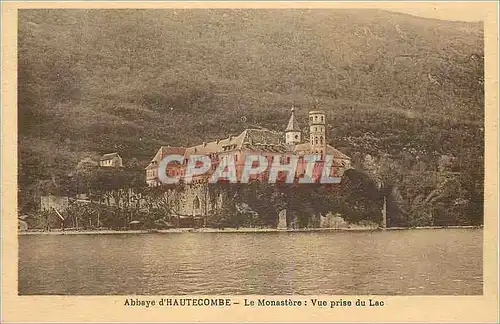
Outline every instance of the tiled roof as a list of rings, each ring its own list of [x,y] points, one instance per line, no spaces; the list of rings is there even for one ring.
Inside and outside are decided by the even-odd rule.
[[[247,129],[245,132],[245,137],[243,143],[248,143],[252,145],[257,145],[259,144],[268,145],[272,144],[277,145],[283,144],[282,136],[283,137],[282,133],[278,132],[271,131],[266,129]]]
[[[159,151],[160,153],[159,160],[163,159],[165,156],[171,154],[184,155],[186,148],[182,147],[175,147],[165,146],[161,146],[160,150]]]
[[[293,152],[297,154],[313,154],[310,143],[305,143],[294,145],[289,145],[284,143],[282,133],[264,129],[251,128],[245,130],[237,136],[231,136],[227,138],[204,143],[186,148],[162,146],[158,151],[152,161],[156,161],[156,164],[150,163],[146,169],[157,167],[158,163],[168,154],[177,154],[186,156],[210,154],[234,151],[235,150],[246,150],[254,152],[261,152],[280,153]],[[333,156],[336,162],[341,164],[343,160],[351,160],[348,156],[328,144],[326,148],[327,153]]]
[[[169,154],[173,154],[184,155],[186,149],[182,147],[161,146],[154,157],[149,165],[145,168],[146,170],[154,168],[156,168],[159,163],[165,156]],[[156,164],[155,164],[151,162],[156,162]]]
[[[281,142],[282,134],[277,132],[271,131],[267,129],[247,129],[238,135],[215,141],[208,142],[198,145],[190,147],[186,149],[185,156],[189,156],[195,154],[207,154],[218,153],[226,151],[231,151],[245,148],[250,149],[250,147],[259,148],[267,148],[271,151],[271,147],[279,147],[281,146],[286,147]]]

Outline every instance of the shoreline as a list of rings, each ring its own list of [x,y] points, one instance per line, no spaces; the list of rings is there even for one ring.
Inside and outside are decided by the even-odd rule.
[[[361,227],[339,228],[315,228],[293,229],[259,228],[228,228],[224,229],[210,228],[182,228],[155,230],[72,230],[62,231],[58,229],[50,231],[18,231],[18,235],[101,235],[124,234],[161,234],[184,233],[268,233],[301,232],[337,232],[378,231],[409,230],[438,229],[483,229],[483,225],[478,226],[435,226],[413,227],[391,227],[387,228],[375,227]]]

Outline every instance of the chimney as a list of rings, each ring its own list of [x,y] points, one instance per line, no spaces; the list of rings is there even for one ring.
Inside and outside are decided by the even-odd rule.
[[[219,144],[219,139],[217,139],[216,142],[216,144]]]
[[[207,143],[205,142],[203,142],[203,147],[205,147]]]

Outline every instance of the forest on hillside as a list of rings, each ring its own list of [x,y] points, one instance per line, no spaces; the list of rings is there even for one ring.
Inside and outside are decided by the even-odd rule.
[[[481,225],[483,220],[478,209],[482,202],[473,196],[471,201],[464,199],[471,192],[465,189],[467,178],[451,176],[449,172],[442,172],[436,177],[426,179],[424,184],[418,184],[415,177],[408,177],[396,186],[395,182],[389,181],[381,186],[374,176],[354,169],[345,172],[339,184],[290,184],[279,180],[275,185],[262,181],[252,181],[248,183],[231,183],[224,181],[207,185],[192,184],[196,189],[196,198],[188,193],[188,185],[171,184],[152,187],[144,185],[142,170],[135,168],[101,168],[90,163],[81,163],[63,186],[65,191],[51,191],[54,195],[70,197],[67,208],[60,211],[64,218],[63,223],[56,213],[48,210],[30,214],[23,218],[32,229],[72,228],[89,230],[96,229],[161,229],[175,227],[199,227],[226,228],[252,227],[277,228],[279,212],[286,210],[288,226],[292,228],[315,228],[322,227],[320,218],[326,220],[328,215],[340,218],[345,226],[358,226],[376,228],[380,226],[396,227]],[[196,199],[198,208],[189,215],[178,213],[186,199]],[[383,220],[384,200],[386,204],[386,221]]]
[[[405,216],[434,218],[450,210],[482,223],[484,160],[484,57],[482,24],[426,19],[380,10],[77,10],[19,10],[18,35],[18,54],[19,206],[22,211],[34,210],[36,194],[64,191],[80,161],[118,150],[128,166],[136,168],[145,167],[160,145],[187,146],[239,133],[246,128],[256,126],[277,130],[285,129],[291,104],[295,103],[299,124],[307,134],[307,111],[314,105],[326,111],[328,142],[352,158],[356,168],[378,181],[391,206]]]

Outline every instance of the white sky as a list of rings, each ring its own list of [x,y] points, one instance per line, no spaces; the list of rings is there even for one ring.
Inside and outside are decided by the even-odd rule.
[[[440,3],[444,5],[433,6],[430,4],[419,4],[419,7],[414,6],[410,6],[387,8],[386,10],[394,11],[427,18],[432,18],[444,20],[471,21],[479,21],[484,20],[486,13],[483,6],[482,10],[470,8],[470,2],[468,7],[463,6],[462,3],[456,3],[451,6],[450,5],[446,6],[446,3]]]

